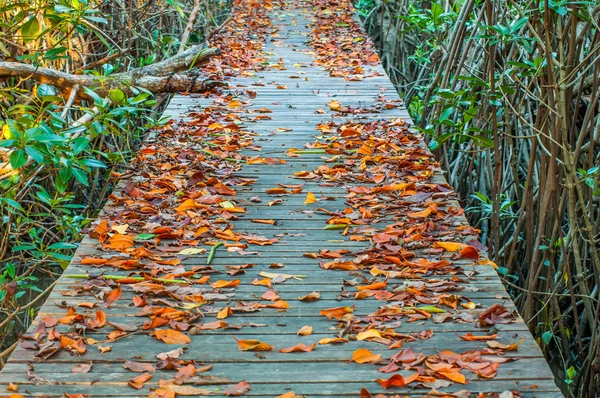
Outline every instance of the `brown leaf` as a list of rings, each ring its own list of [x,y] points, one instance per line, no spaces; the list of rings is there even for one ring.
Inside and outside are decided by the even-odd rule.
[[[313,291],[313,292],[303,296],[298,297],[299,300],[307,302],[308,301],[315,301],[320,299],[320,293],[315,291]]]
[[[507,344],[503,344],[496,341],[487,341],[487,345],[492,348],[497,348],[501,349],[505,351],[514,351],[518,350],[518,346],[525,340],[525,336],[523,336],[520,340],[515,343]]]
[[[122,367],[129,370],[137,373],[148,372],[152,373],[156,371],[155,367],[152,364],[148,363],[137,362],[128,360],[126,360]]]
[[[498,334],[477,336],[470,333],[466,333],[465,335],[460,335],[456,334],[462,339],[468,341],[480,341],[493,340],[497,338],[499,336],[497,335]]]
[[[72,369],[72,373],[89,373],[91,370],[93,364],[91,360],[89,363],[81,363],[73,366]]]
[[[266,193],[271,195],[284,194],[289,194],[289,192],[287,189],[283,188],[271,188],[266,190]]]
[[[175,396],[197,396],[212,395],[215,393],[209,390],[195,387],[186,385],[168,385],[164,387],[177,394]]]
[[[144,387],[144,384],[152,378],[152,374],[146,373],[141,375],[140,375],[130,379],[128,382],[128,385],[138,390]]]
[[[233,386],[228,388],[224,391],[224,395],[227,396],[239,396],[244,395],[251,390],[250,386],[247,382],[243,381]]]

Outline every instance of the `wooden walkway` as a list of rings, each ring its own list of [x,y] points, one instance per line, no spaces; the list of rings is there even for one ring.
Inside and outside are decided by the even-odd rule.
[[[409,116],[348,10],[346,0],[282,3],[237,1],[236,17],[215,42],[237,40],[240,46],[230,46],[230,56],[207,65],[209,73],[230,75],[228,89],[217,95],[175,97],[166,112],[175,122],[148,140],[77,253],[66,274],[109,275],[124,279],[62,277],[33,325],[0,374],[4,396],[93,397],[160,397],[212,395],[365,397],[374,396],[495,396],[509,390],[526,397],[560,397],[549,368],[478,243],[439,167],[418,136],[408,132]],[[211,263],[207,266],[208,250],[220,241]]]

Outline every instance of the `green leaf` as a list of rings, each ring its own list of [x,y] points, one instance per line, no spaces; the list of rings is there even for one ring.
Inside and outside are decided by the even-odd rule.
[[[70,262],[72,258],[72,256],[61,254],[63,253],[51,252],[47,252],[48,255],[53,258],[58,260],[62,260],[66,262]]]
[[[102,168],[106,168],[107,166],[102,162],[98,160],[90,158],[86,159],[84,159],[80,161],[81,164],[89,167]]]
[[[28,155],[34,159],[38,164],[40,164],[44,162],[44,154],[33,146],[26,146],[25,150],[27,154]]]
[[[551,331],[547,331],[543,333],[541,337],[545,344],[550,344],[548,343],[552,340],[553,334]]]
[[[21,32],[22,38],[24,42],[29,42],[35,40],[39,34],[40,26],[36,16],[34,14],[21,28]]]
[[[80,169],[72,168],[71,171],[73,175],[76,179],[78,181],[82,184],[86,186],[89,186],[88,181],[87,174],[81,170]]]
[[[146,240],[154,238],[157,235],[155,234],[148,233],[144,234],[138,234],[135,238],[136,241]]]
[[[77,155],[83,151],[89,144],[90,140],[88,137],[82,136],[72,140],[73,151],[74,155]]]
[[[36,246],[32,245],[25,244],[23,245],[17,245],[12,248],[12,252],[22,251],[27,250],[32,250],[36,249]]]
[[[21,149],[16,149],[11,153],[10,157],[10,161],[11,167],[15,170],[19,169],[20,168],[26,164],[27,160],[27,154]]]
[[[5,197],[6,198],[2,198],[2,201],[13,208],[22,211],[24,211],[23,207],[16,201],[14,199]]]
[[[48,246],[48,249],[54,250],[67,249],[75,249],[79,246],[78,245],[70,243],[64,242],[56,242],[58,243],[54,243]]]
[[[506,276],[508,273],[508,269],[504,267],[499,267],[495,270],[500,274]]]
[[[127,98],[124,92],[120,89],[114,89],[109,91],[108,95],[111,100],[116,104],[120,104],[124,102]]]
[[[13,264],[12,263],[8,263],[5,268],[6,271],[8,276],[10,276],[11,279],[14,279],[16,275],[16,270]]]

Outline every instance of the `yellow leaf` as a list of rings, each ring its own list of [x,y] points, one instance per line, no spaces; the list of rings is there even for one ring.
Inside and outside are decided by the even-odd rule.
[[[450,252],[455,252],[460,250],[466,246],[464,244],[456,242],[434,242],[432,246],[434,248],[442,248]]]
[[[306,197],[305,204],[311,204],[317,202],[317,200],[314,194],[310,192],[308,192]]]
[[[328,103],[328,104],[331,110],[336,111],[341,111],[341,104],[337,100],[333,100]]]
[[[357,340],[366,340],[372,338],[382,338],[381,334],[378,330],[374,329],[369,329],[369,330],[362,332],[358,333],[357,336]]]

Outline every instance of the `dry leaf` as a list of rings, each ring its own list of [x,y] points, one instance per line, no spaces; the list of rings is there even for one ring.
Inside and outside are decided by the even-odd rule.
[[[297,335],[307,336],[312,334],[313,330],[313,327],[308,325],[304,325],[297,333]]]
[[[369,363],[373,364],[378,362],[381,358],[381,354],[374,354],[369,350],[365,348],[358,348],[353,354],[351,360],[355,362],[360,364]]]
[[[274,347],[265,342],[261,342],[258,340],[239,340],[234,337],[235,340],[237,341],[239,350],[244,351],[271,351]]]
[[[151,333],[151,336],[153,336],[157,339],[162,341],[167,344],[187,344],[191,343],[191,339],[182,332],[170,329],[158,329]]]

